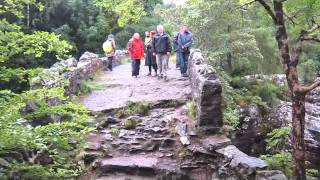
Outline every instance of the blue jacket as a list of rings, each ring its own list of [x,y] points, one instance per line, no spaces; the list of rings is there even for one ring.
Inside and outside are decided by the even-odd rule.
[[[178,38],[178,45],[179,45],[177,50],[180,52],[184,52],[184,49],[181,47],[183,46],[188,49],[190,49],[191,45],[192,47],[193,39],[193,35],[192,33],[188,31],[188,32],[179,33]]]

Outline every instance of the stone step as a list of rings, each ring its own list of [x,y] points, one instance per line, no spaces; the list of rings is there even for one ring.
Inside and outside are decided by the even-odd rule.
[[[120,173],[124,174],[135,175],[146,177],[165,176],[169,174],[173,176],[179,177],[183,175],[178,167],[176,161],[169,158],[157,158],[157,156],[153,154],[146,155],[134,155],[126,157],[126,156],[107,158],[101,160],[99,166],[101,172],[104,177],[112,176],[116,173]]]

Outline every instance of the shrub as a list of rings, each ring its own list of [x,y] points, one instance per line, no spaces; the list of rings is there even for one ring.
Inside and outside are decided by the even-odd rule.
[[[265,155],[261,156],[261,159],[265,160],[267,162],[269,170],[279,170],[283,172],[287,177],[291,177],[292,175],[292,157],[290,152],[280,152],[280,153],[272,155]]]
[[[289,147],[290,138],[291,132],[291,128],[287,127],[282,128],[276,129],[275,129],[270,133],[267,134],[267,150],[268,150],[272,153],[280,152],[280,151],[284,150],[288,147]]]
[[[188,111],[188,117],[194,120],[196,119],[197,111],[196,103],[192,100],[187,103]]]
[[[125,107],[117,110],[116,112],[116,116],[120,118],[123,118],[128,117],[132,115],[146,115],[149,111],[151,107],[151,104],[146,102],[141,102],[137,103],[129,102]]]

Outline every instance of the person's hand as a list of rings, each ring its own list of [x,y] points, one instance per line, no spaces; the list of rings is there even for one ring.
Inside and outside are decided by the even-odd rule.
[[[182,46],[182,49],[185,49],[185,46]]]
[[[153,56],[156,56],[156,53],[153,53]]]
[[[172,54],[170,53],[172,52],[167,52],[168,55]]]

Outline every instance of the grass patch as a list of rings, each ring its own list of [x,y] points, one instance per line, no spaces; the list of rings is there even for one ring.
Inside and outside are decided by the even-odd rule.
[[[99,85],[97,82],[93,81],[85,81],[81,84],[80,89],[80,93],[83,94],[87,94],[92,92],[93,91],[103,90],[107,89],[107,87],[102,85]]]
[[[196,118],[197,113],[197,109],[196,104],[194,100],[190,100],[187,104],[188,112],[188,116],[190,119],[195,120]]]
[[[149,111],[151,108],[151,104],[147,102],[141,102],[137,103],[129,102],[126,107],[117,110],[116,112],[116,116],[119,118],[125,118],[134,115],[139,115],[143,116],[147,115]]]

